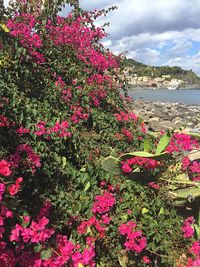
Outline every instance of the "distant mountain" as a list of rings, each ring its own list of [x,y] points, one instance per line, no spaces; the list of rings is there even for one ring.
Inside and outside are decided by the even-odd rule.
[[[185,86],[196,85],[200,85],[200,77],[191,70],[185,70],[180,67],[176,66],[170,67],[172,66],[149,66],[134,60],[135,59],[126,59],[125,62],[125,66],[130,68],[129,73],[130,75],[145,76],[149,76],[153,78],[160,77],[164,75],[171,75],[171,78],[181,79],[184,83]]]

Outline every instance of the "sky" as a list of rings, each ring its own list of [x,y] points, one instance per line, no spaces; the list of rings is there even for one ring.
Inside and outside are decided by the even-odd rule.
[[[185,69],[191,69],[200,75],[200,0],[114,0],[98,0],[92,1],[84,0],[80,0],[81,7],[91,10],[104,8],[115,5],[119,8],[117,10],[109,14],[107,18],[102,19],[99,23],[110,22],[110,27],[106,29],[109,34],[108,38],[103,43],[116,54],[122,52],[126,51],[128,57],[149,65],[162,65],[179,66]]]
[[[192,69],[200,76],[200,0],[93,0],[80,0],[81,7],[88,10],[101,9],[116,5],[118,9],[110,13],[106,18],[104,17],[97,22],[98,25],[102,25],[106,22],[110,22],[110,26],[106,29],[109,35],[103,42],[105,46],[112,50],[116,54],[123,52],[127,52],[127,57],[132,58],[145,64],[158,66],[160,65],[179,66],[185,69]],[[67,8],[61,13],[64,15],[68,12]]]

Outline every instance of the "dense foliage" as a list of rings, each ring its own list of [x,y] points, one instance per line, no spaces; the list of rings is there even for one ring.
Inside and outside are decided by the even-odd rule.
[[[106,15],[107,10],[87,12],[80,9],[75,1],[70,2],[75,8],[66,18],[57,16],[58,6],[40,6],[35,9],[24,1],[18,1],[17,5],[5,11],[0,26],[0,160],[0,266],[12,267],[17,266],[79,266],[180,266],[198,266],[200,259],[200,228],[198,219],[200,168],[199,162],[188,157],[188,151],[199,148],[199,141],[180,133],[163,133],[153,134],[146,131],[144,123],[130,109],[131,103],[129,98],[120,94],[120,67],[123,60],[122,56],[116,57],[99,42],[106,36],[104,29],[94,25],[94,21],[101,15]]]

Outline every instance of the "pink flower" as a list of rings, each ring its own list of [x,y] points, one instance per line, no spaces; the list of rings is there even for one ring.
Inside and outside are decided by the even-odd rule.
[[[194,254],[195,256],[200,258],[200,241],[197,241],[193,242],[193,243],[190,249],[190,252]]]
[[[105,190],[103,195],[99,195],[95,197],[95,201],[92,208],[93,213],[99,213],[101,214],[110,211],[110,210],[114,205],[116,202],[116,200],[112,193],[110,193],[106,191]]]
[[[16,181],[14,185],[13,183],[8,189],[11,196],[14,196],[21,188],[21,184],[20,184],[23,180],[22,176],[21,178],[20,176],[19,179],[18,177]]]
[[[150,259],[146,256],[145,256],[142,258],[144,263],[149,264],[151,263]]]
[[[126,250],[134,251],[138,253],[140,253],[146,246],[146,238],[143,236],[142,235],[141,231],[135,231],[136,225],[133,221],[128,222],[128,223],[120,225],[119,228],[118,228],[121,235],[125,235],[126,237],[126,241],[124,244],[124,245],[126,248]]]
[[[160,186],[154,182],[149,182],[148,185],[152,188],[158,190],[160,189]]]
[[[7,176],[9,176],[12,172],[10,169],[10,163],[6,162],[8,161],[2,160],[0,162],[0,174],[6,177]]]
[[[182,229],[184,238],[189,238],[193,236],[194,232],[194,227],[193,229],[192,225],[194,222],[194,218],[191,216],[192,217],[188,217],[184,222]]]
[[[4,183],[0,183],[0,201],[2,201],[2,197],[5,191],[5,187]]]
[[[128,163],[122,162],[122,166],[121,167],[123,172],[126,173],[131,173],[132,171],[132,169]]]

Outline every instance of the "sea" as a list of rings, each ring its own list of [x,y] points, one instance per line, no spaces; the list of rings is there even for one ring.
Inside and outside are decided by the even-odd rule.
[[[128,95],[132,97],[134,99],[138,99],[150,101],[170,102],[171,103],[182,103],[188,105],[200,105],[200,88],[198,89],[182,89],[177,90],[159,89],[129,89],[128,91]]]

